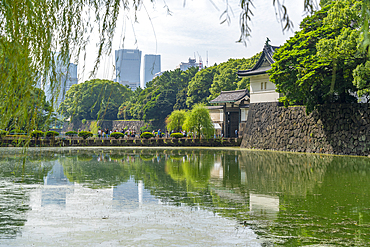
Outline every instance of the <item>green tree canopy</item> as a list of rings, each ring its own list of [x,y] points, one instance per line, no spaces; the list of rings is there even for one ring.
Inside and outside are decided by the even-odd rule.
[[[185,110],[176,110],[171,113],[171,115],[166,119],[167,129],[168,131],[172,131],[172,130],[176,131],[180,131],[182,126],[183,125],[186,118],[186,114]]]
[[[188,87],[186,103],[188,107],[190,107],[195,104],[198,103],[208,103],[207,100],[210,94],[210,89],[214,79],[214,77],[217,73],[217,65],[216,65],[209,67],[202,70],[197,73],[196,74],[189,83]]]
[[[249,89],[249,78],[238,78],[236,72],[239,70],[246,70],[252,68],[259,58],[260,54],[257,54],[252,57],[247,59],[230,59],[226,62],[206,68],[198,72],[192,79],[189,83],[186,102],[188,108],[191,108],[194,104],[201,103],[208,104],[209,101],[217,97],[222,91],[226,91],[244,89]]]
[[[217,66],[217,73],[214,77],[214,79],[210,89],[210,95],[207,100],[209,101],[217,97],[223,91],[229,91],[243,89],[249,89],[250,81],[249,83],[249,78],[238,78],[237,73],[238,70],[244,70],[251,69],[255,65],[259,58],[261,54],[257,54],[252,57],[248,59],[242,58],[244,59],[229,59],[228,61]]]
[[[214,133],[214,128],[213,123],[211,119],[209,111],[204,104],[197,104],[193,106],[192,110],[187,113],[186,115],[186,119],[183,125],[183,129],[188,131],[192,131],[195,132],[199,139],[200,138],[202,134],[203,135],[208,138],[212,137]]]
[[[116,82],[105,80],[96,79],[88,81],[81,84],[75,84],[66,93],[65,99],[61,104],[58,110],[60,114],[61,114],[67,118],[76,119],[85,119],[90,120],[103,119],[112,120],[117,119],[118,108],[126,100],[130,99],[132,92],[130,89]]]
[[[302,30],[298,32],[283,45],[274,55],[275,62],[270,71],[270,80],[276,84],[277,91],[285,95],[280,99],[286,106],[292,103],[302,103],[307,107],[307,111],[312,111],[318,104],[333,103],[347,103],[357,101],[353,94],[358,90],[354,84],[353,70],[367,61],[367,55],[365,51],[360,49],[361,41],[359,26],[360,20],[361,1],[349,0],[336,1],[326,6],[303,20],[300,26]]]
[[[147,87],[134,97],[131,98],[131,102],[123,102],[119,110],[119,118],[128,119],[135,118],[133,119],[153,120],[158,121],[163,123],[165,119],[175,108],[179,110],[186,108],[185,99],[186,101],[186,92],[189,81],[191,80],[198,71],[198,67],[192,67],[185,71],[178,69],[171,71],[167,71],[160,76],[147,83]]]

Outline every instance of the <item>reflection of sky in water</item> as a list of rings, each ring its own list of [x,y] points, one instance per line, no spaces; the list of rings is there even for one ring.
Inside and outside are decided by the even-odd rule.
[[[199,207],[188,207],[186,203],[181,203],[181,207],[174,207],[170,204],[166,204],[155,198],[146,187],[143,180],[136,180],[132,175],[126,182],[107,188],[90,188],[88,184],[69,182],[64,173],[63,165],[57,160],[46,163],[53,166],[44,178],[44,183],[29,192],[29,210],[27,214],[27,220],[22,228],[21,233],[15,239],[3,241],[0,245],[13,246],[89,246],[101,243],[104,246],[168,246],[172,245],[179,246],[260,246],[259,242],[251,229],[241,227],[235,228],[235,221],[220,217]],[[220,162],[214,167],[221,178],[222,166]],[[104,155],[104,161],[110,160]]]
[[[121,184],[117,186],[113,187],[113,195],[114,207],[119,208],[133,208],[138,207],[144,203],[153,203],[159,201],[153,197],[148,190],[144,189],[144,185],[141,180],[136,183],[132,176],[129,181]]]
[[[48,172],[47,176],[44,179],[44,187],[42,191],[41,198],[41,205],[42,207],[50,205],[57,205],[61,207],[65,207],[67,193],[72,192],[69,186],[74,184],[70,183],[64,174],[63,167],[57,159],[56,161],[52,161],[54,164],[52,170]]]

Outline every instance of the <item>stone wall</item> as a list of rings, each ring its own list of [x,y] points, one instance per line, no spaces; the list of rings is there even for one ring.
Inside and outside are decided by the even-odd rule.
[[[252,148],[270,150],[302,152],[354,155],[370,155],[370,104],[337,104],[320,106],[317,110],[307,115],[305,111],[305,107],[291,107],[287,108],[279,106],[277,103],[259,103],[250,105],[249,113],[244,132],[241,147],[246,148]]]
[[[138,147],[144,146],[145,147],[152,147],[156,146],[161,147],[239,147],[241,143],[241,138],[204,139],[200,139],[182,138],[178,139],[170,138],[152,138],[148,139],[136,138],[122,138],[118,139],[110,138],[98,138],[92,137],[85,140],[79,137],[68,138],[58,137],[55,139],[45,138],[41,138],[37,140],[33,139],[29,140],[29,142],[25,139],[10,137],[0,138],[0,147],[23,147],[28,143],[29,147],[109,147],[113,146],[118,147],[125,147],[129,146]]]
[[[116,129],[121,130],[125,128],[126,126],[128,129],[132,129],[140,132],[140,128],[144,126],[146,122],[138,120],[129,121],[109,120],[100,120],[97,125],[103,129],[115,130]],[[83,124],[80,120],[70,123],[66,123],[64,124],[62,132],[73,131],[83,130],[87,130],[87,131],[91,129],[91,123],[97,121],[91,120],[87,120],[85,124]]]

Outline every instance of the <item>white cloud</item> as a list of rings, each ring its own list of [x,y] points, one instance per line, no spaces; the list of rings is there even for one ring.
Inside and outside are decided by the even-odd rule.
[[[205,64],[207,50],[209,55],[209,65],[224,62],[231,58],[250,57],[261,51],[267,36],[273,45],[281,45],[293,34],[290,30],[284,34],[275,14],[275,10],[272,4],[272,0],[264,0],[254,1],[255,7],[251,25],[252,29],[252,35],[246,47],[242,44],[236,42],[240,37],[239,19],[240,9],[238,0],[228,0],[234,15],[230,12],[231,24],[220,24],[220,16],[225,9],[226,2],[222,0],[212,0],[219,7],[219,11],[215,8],[210,0],[187,0],[184,8],[182,0],[165,0],[172,12],[172,16],[167,15],[162,0],[152,4],[147,1],[145,6],[153,23],[149,21],[148,15],[143,7],[138,13],[138,23],[133,23],[121,14],[119,19],[116,36],[113,42],[113,53],[108,57],[103,58],[99,71],[95,78],[101,78],[114,79],[114,50],[121,48],[122,44],[121,38],[122,30],[126,30],[123,35],[125,38],[124,47],[129,49],[138,47],[145,54],[160,54],[162,59],[162,70],[173,70],[181,62],[185,62],[190,57],[194,57],[194,53],[199,52]],[[298,30],[299,24],[303,17],[303,0],[286,1],[289,14],[294,23],[294,30]],[[95,43],[97,42],[97,34],[87,48],[86,71],[80,81],[87,80],[87,72],[92,70],[96,55]],[[156,44],[152,24],[153,24],[157,40]],[[136,34],[137,44],[134,43]],[[82,68],[81,61],[78,69]]]

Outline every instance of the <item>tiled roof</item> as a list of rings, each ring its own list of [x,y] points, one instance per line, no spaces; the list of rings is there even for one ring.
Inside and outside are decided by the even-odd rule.
[[[209,111],[210,110],[221,109],[223,109],[223,106],[219,106],[217,105],[215,106],[209,106],[207,107]]]
[[[243,77],[255,75],[264,74],[270,69],[271,69],[271,65],[275,62],[272,57],[274,53],[279,47],[275,46],[265,45],[262,52],[261,56],[258,61],[252,69],[248,70],[241,70],[237,72],[237,73],[239,77]],[[270,66],[266,66],[266,61],[269,65]]]
[[[212,104],[219,103],[232,103],[242,99],[246,96],[250,97],[249,96],[249,93],[247,89],[242,89],[244,90],[228,91],[222,91],[220,95],[216,98],[209,102]]]

